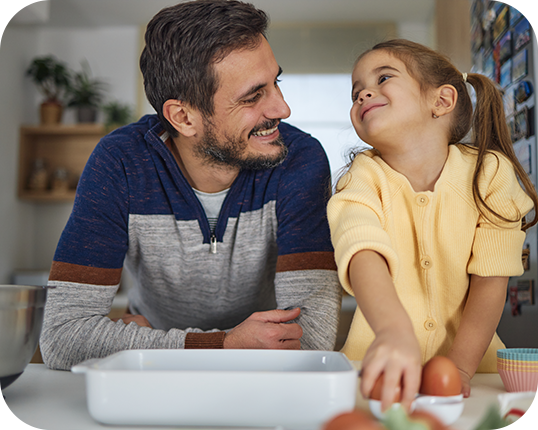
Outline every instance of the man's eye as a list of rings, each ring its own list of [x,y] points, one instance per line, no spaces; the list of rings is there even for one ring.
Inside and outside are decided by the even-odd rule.
[[[254,103],[259,100],[260,96],[261,98],[261,93],[257,93],[252,97],[250,98],[245,100],[244,102],[247,103]]]

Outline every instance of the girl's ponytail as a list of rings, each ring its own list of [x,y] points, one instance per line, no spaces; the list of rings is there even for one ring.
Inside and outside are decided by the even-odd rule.
[[[489,150],[494,150],[502,153],[511,161],[517,176],[524,188],[527,195],[533,200],[535,211],[533,221],[523,224],[522,229],[526,230],[537,223],[538,196],[534,187],[527,174],[515,154],[511,137],[506,121],[502,96],[495,84],[488,78],[480,74],[470,73],[466,76],[466,81],[474,88],[476,95],[476,103],[472,123],[473,141],[478,151],[477,163],[473,178],[473,194],[475,201],[481,213],[488,218],[481,208],[485,208],[487,212],[504,221],[514,222],[497,213],[488,206],[479,192],[478,185],[478,178],[481,173],[484,157]]]

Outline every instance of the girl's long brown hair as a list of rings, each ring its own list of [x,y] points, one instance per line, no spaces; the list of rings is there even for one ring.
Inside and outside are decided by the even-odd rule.
[[[533,221],[523,224],[522,229],[526,230],[538,222],[538,196],[535,188],[515,154],[505,116],[501,92],[490,79],[480,74],[468,73],[466,80],[474,88],[476,95],[476,104],[474,109],[462,75],[446,56],[420,44],[402,39],[394,39],[376,45],[358,58],[357,62],[369,52],[376,50],[386,51],[404,63],[409,73],[419,84],[423,93],[432,88],[437,88],[446,84],[454,86],[459,94],[449,134],[449,144],[461,143],[472,127],[472,145],[478,152],[477,162],[473,177],[473,196],[479,212],[493,223],[488,214],[506,222],[518,222],[520,219],[512,220],[506,218],[489,207],[479,192],[478,181],[486,154],[493,150],[503,153],[511,162],[518,178],[522,184],[526,193],[533,200],[535,211]]]

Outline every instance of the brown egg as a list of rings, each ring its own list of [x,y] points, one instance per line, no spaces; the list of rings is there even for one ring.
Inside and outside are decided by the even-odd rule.
[[[354,411],[342,413],[332,418],[324,425],[322,430],[385,430],[385,428],[370,415],[365,412],[354,409]]]
[[[382,386],[383,388],[384,378],[384,374],[382,373],[380,377],[377,380],[370,394],[370,399],[377,400],[381,400]],[[398,385],[395,390],[394,394],[393,403],[399,403],[401,400],[402,394],[401,390],[401,386]]]
[[[450,396],[459,395],[462,389],[462,385],[460,373],[455,365],[449,358],[442,356],[435,356],[426,363],[423,368],[421,384],[419,392],[422,394],[436,396]]]

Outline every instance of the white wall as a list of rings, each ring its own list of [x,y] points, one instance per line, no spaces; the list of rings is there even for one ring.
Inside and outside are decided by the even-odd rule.
[[[351,106],[351,79],[349,74],[295,75],[288,75],[284,73],[279,84],[285,99],[291,109],[291,116],[286,121],[313,135],[322,143],[327,154],[333,176],[346,164],[345,154],[349,149],[357,146],[360,142],[351,124],[349,113]]]
[[[27,89],[23,73],[25,65],[37,53],[37,33],[29,30],[13,29],[7,29],[3,35],[0,47],[0,283],[9,283],[12,269],[24,267],[33,267],[35,262],[34,244],[35,228],[35,207],[18,200],[16,195],[17,185],[18,144],[18,127],[25,119],[25,113],[29,107],[28,99],[31,94]]]

